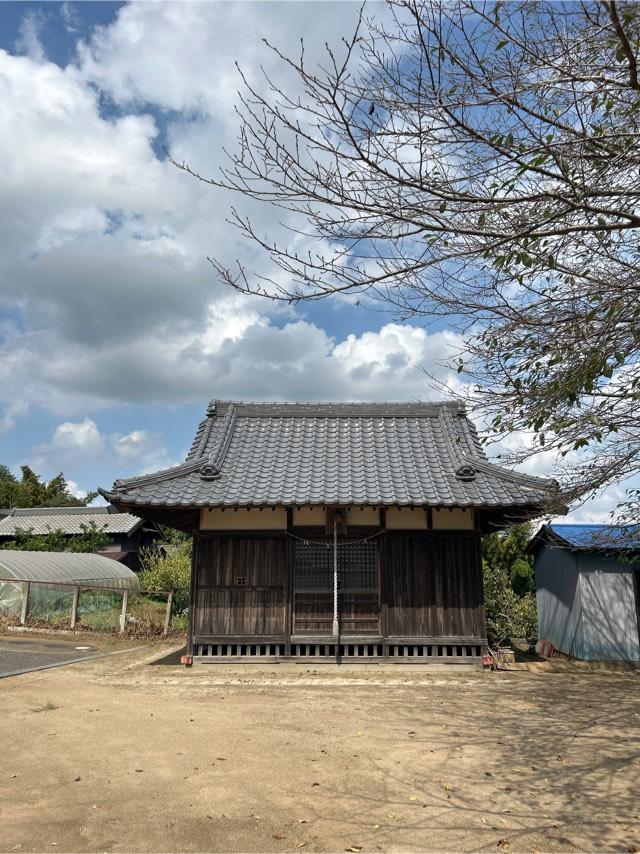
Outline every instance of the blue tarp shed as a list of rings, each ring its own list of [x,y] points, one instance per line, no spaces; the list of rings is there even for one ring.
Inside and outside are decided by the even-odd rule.
[[[580,659],[640,661],[640,526],[582,525],[554,524],[543,526],[530,543],[529,549],[534,555],[539,637],[552,643],[559,650]]]

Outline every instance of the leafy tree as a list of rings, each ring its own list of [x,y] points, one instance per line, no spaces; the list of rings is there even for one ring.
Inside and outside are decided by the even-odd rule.
[[[141,554],[142,571],[139,575],[141,589],[174,592],[174,607],[177,613],[183,612],[188,608],[191,580],[192,539],[183,533],[171,529],[163,528],[166,539],[162,547],[147,550]]]
[[[466,347],[453,363],[474,382],[471,400],[498,432],[526,429],[535,435],[534,447],[512,455],[514,463],[545,447],[560,459],[577,450],[578,461],[561,472],[569,498],[582,496],[640,470],[640,244],[637,236],[640,225],[640,83],[638,72],[640,5],[629,3],[484,2],[473,0],[389,0],[386,17],[359,18],[353,32],[317,66],[273,47],[289,77],[259,87],[244,78],[239,109],[239,143],[221,172],[209,178],[174,158],[175,165],[201,180],[277,206],[296,240],[279,243],[238,209],[230,214],[243,235],[281,269],[272,276],[212,259],[220,278],[239,291],[290,301],[311,300],[338,293],[381,300],[406,320],[444,316],[466,335]]]
[[[69,491],[67,482],[62,472],[47,482],[41,479],[30,467],[25,465],[21,466],[21,479],[19,480],[11,473],[7,466],[0,465],[0,507],[30,507],[83,506],[88,505],[96,496],[98,492],[91,492],[81,499],[73,496]]]
[[[482,544],[484,589],[488,634],[495,641],[505,641],[517,638],[533,639],[537,634],[537,618],[532,557],[526,553],[526,547],[531,535],[531,526],[524,524],[485,537]]]
[[[95,522],[80,525],[83,533],[78,535],[69,536],[59,529],[55,529],[43,535],[33,535],[33,529],[17,529],[15,539],[1,544],[0,548],[5,549],[27,551],[51,551],[58,552],[67,551],[82,553],[95,553],[110,544],[111,540]]]

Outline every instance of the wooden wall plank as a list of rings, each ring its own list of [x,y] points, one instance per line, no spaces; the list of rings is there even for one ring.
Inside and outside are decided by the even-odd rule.
[[[384,550],[383,601],[386,607],[388,636],[428,636],[435,637],[458,636],[483,638],[485,634],[481,560],[479,548],[479,537],[454,535],[427,537],[406,536],[384,538]]]
[[[194,615],[194,635],[286,636],[287,628],[285,592],[289,570],[289,547],[286,539],[273,537],[255,538],[223,538],[202,537],[200,542]]]

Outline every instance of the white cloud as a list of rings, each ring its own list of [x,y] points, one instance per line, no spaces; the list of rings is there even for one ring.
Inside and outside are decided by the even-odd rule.
[[[43,62],[45,58],[45,54],[41,41],[41,34],[44,24],[44,18],[41,11],[28,10],[24,16],[19,27],[19,36],[16,44],[16,48],[20,53],[24,53],[37,62]]]
[[[64,0],[60,7],[59,13],[64,23],[65,28],[68,33],[74,34],[79,32],[81,27],[81,21],[79,16],[72,3],[68,0]]]
[[[15,400],[13,401],[8,401],[0,416],[0,435],[11,431],[15,426],[17,420],[28,413],[28,403],[24,400]]]
[[[109,434],[103,433],[94,419],[86,417],[78,422],[64,422],[56,426],[51,435],[50,441],[36,446],[24,461],[37,471],[49,474],[64,471],[86,470],[88,466],[121,472],[125,469],[127,474],[138,475],[173,465],[181,461],[170,457],[160,435],[144,429],[133,430],[126,434],[113,433]],[[75,480],[69,480],[70,491],[78,497],[84,497],[88,491],[82,489]]]
[[[103,440],[95,422],[89,417],[80,422],[65,422],[57,426],[53,434],[51,445],[53,449],[63,449],[81,453],[95,453],[101,451],[103,444]]]
[[[87,490],[81,489],[77,483],[73,480],[67,480],[67,491],[76,498],[80,499],[84,499],[87,495]]]
[[[300,35],[305,35],[307,60],[312,62],[323,53],[325,41],[337,42],[355,24],[359,3],[344,1],[339,3],[288,2],[282,3],[197,3],[167,2],[160,4],[133,3],[120,8],[116,20],[108,27],[97,28],[90,41],[79,45],[80,66],[87,77],[106,91],[120,104],[151,102],[169,110],[201,113],[210,116],[217,122],[230,121],[233,125],[239,79],[235,66],[236,60],[256,85],[264,85],[260,67],[272,74],[281,75],[283,67],[263,45],[263,38],[288,50],[298,51]]]

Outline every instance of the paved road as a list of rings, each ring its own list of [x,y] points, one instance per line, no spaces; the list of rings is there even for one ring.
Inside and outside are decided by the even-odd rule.
[[[99,655],[102,651],[95,645],[78,638],[66,640],[39,638],[8,637],[4,634],[0,639],[0,678],[30,671],[30,670],[55,666]]]

